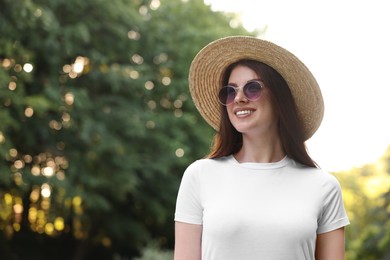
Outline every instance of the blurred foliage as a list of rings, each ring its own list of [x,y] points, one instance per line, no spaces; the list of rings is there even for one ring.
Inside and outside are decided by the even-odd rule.
[[[348,171],[335,173],[342,187],[345,206],[350,219],[351,225],[346,228],[346,259],[351,260],[381,260],[390,259],[390,146],[386,153],[377,162],[358,168],[353,168]]]
[[[154,243],[150,243],[143,249],[142,256],[140,257],[135,258],[132,260],[172,260],[174,255],[173,252],[173,250],[166,250],[164,251],[159,248],[158,244]]]
[[[182,173],[189,163],[207,153],[212,131],[196,112],[189,95],[187,80],[190,62],[200,48],[214,39],[233,34],[250,34],[240,26],[233,28],[234,15],[214,12],[200,0],[114,0],[110,1],[100,0],[0,0],[0,232],[0,259],[127,259],[137,256],[151,239],[158,241],[160,247],[173,248],[173,215],[176,195]]]

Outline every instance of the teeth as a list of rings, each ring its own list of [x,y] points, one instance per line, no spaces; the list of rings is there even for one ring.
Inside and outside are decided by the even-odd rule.
[[[246,115],[251,113],[253,111],[249,110],[244,110],[236,112],[236,115]]]

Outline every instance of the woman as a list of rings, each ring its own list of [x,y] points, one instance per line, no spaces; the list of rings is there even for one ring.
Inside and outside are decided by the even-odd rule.
[[[188,167],[183,176],[178,195],[175,217],[175,260],[224,260],[267,259],[276,260],[329,259],[333,260],[344,259],[344,226],[350,224],[344,208],[339,183],[333,176],[318,168],[306,151],[305,143],[317,130],[323,118],[323,102],[321,92],[314,77],[302,62],[288,51],[272,43],[251,37],[233,36],[212,42],[200,51],[191,64],[190,73],[190,91],[197,108],[206,121],[217,131],[209,158],[196,161]]]

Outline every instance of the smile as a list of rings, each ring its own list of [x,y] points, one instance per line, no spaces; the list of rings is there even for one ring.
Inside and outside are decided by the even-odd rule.
[[[254,111],[252,110],[239,110],[241,111],[237,111],[236,114],[238,116],[248,115],[252,113]]]

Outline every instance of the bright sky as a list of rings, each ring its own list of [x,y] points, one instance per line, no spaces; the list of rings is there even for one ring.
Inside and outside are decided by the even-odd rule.
[[[211,3],[213,10],[239,13],[244,26],[251,32],[254,28],[267,28],[266,33],[259,37],[273,42],[289,50],[302,60],[312,72],[320,85],[325,100],[325,115],[321,127],[317,132],[307,143],[308,149],[314,160],[319,163],[321,167],[329,171],[347,170],[353,167],[373,162],[382,156],[390,144],[390,33],[390,18],[388,4],[386,0],[264,0],[205,0],[206,5]]]

